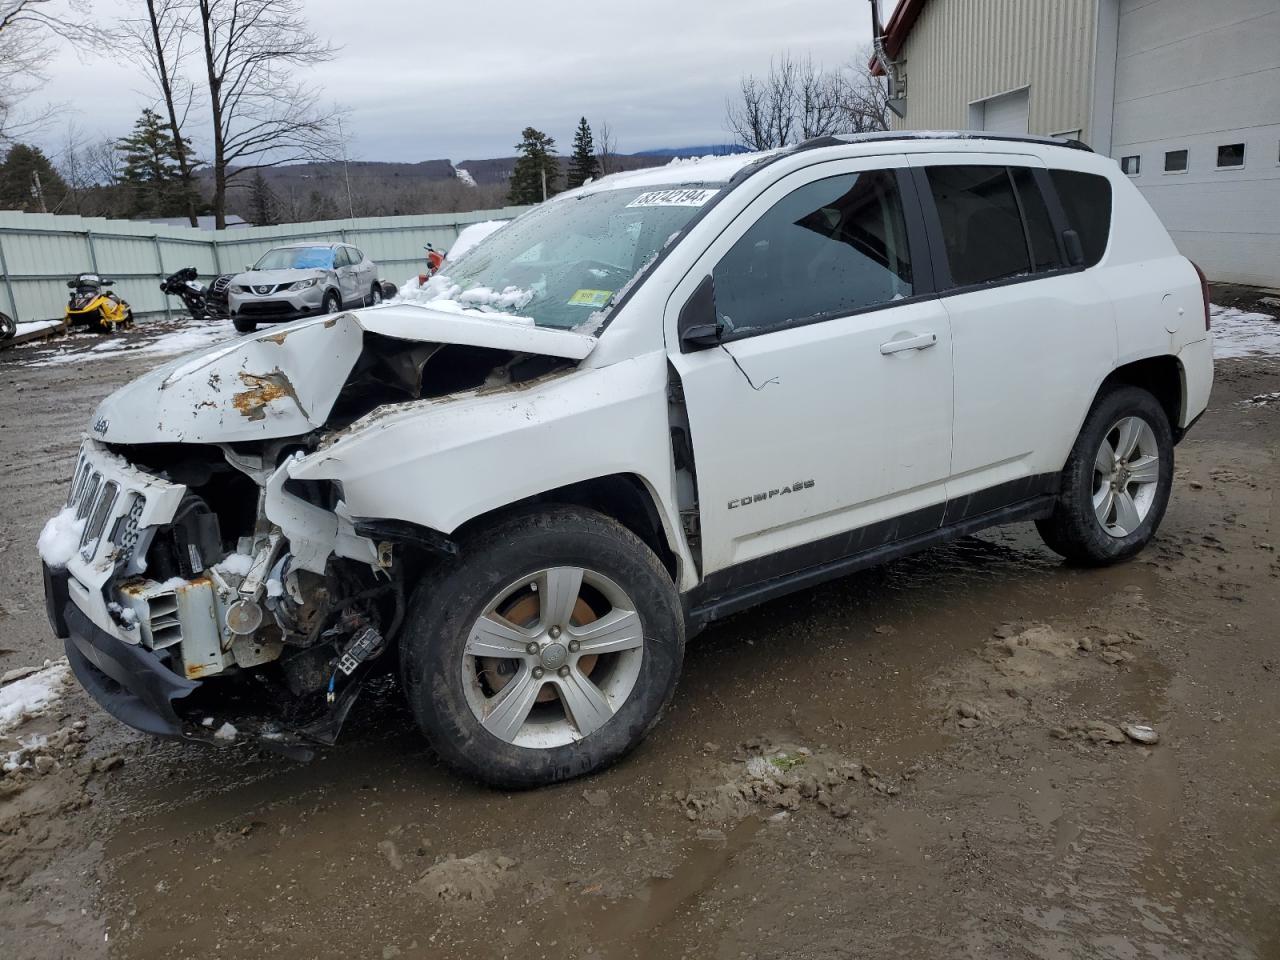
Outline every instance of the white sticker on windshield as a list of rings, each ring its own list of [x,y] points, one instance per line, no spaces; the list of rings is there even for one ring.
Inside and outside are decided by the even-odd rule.
[[[630,207],[675,206],[700,207],[704,205],[718,193],[719,189],[694,188],[696,189],[675,189],[647,192],[637,197],[626,206]]]

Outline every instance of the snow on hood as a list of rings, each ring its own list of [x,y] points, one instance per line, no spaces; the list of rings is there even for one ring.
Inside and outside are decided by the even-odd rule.
[[[105,398],[89,424],[93,437],[109,443],[191,442],[220,443],[302,435],[323,425],[362,350],[365,332],[411,342],[466,345],[575,360],[584,359],[595,346],[596,338],[570,331],[539,327],[525,321],[471,311],[453,312],[423,305],[404,303],[298,321],[198,351],[156,368]]]

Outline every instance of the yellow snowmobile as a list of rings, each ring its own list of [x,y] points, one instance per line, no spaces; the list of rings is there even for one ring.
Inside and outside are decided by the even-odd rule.
[[[72,291],[65,313],[68,326],[86,326],[100,333],[110,333],[131,327],[133,322],[132,311],[128,303],[108,289],[115,281],[102,278],[95,274],[86,273],[68,281],[67,285]]]

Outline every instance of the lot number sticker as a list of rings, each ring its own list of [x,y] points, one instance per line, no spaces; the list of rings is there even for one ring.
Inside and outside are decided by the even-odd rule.
[[[582,305],[600,308],[606,306],[614,291],[583,289],[578,289],[567,302],[572,305]]]
[[[647,192],[637,197],[626,206],[632,207],[675,206],[700,207],[704,205],[720,191],[717,189],[672,189]]]

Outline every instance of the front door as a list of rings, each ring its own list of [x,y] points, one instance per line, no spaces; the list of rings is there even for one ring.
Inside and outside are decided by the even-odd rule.
[[[704,576],[722,571],[721,585],[728,588],[824,562],[934,528],[940,523],[951,450],[951,344],[947,315],[931,293],[930,274],[919,238],[918,210],[902,157],[823,163],[780,179],[742,212],[681,281],[667,307],[668,354],[683,386],[696,467]],[[708,273],[714,280],[717,315],[725,332],[720,345],[682,350],[677,329],[679,310]]]

